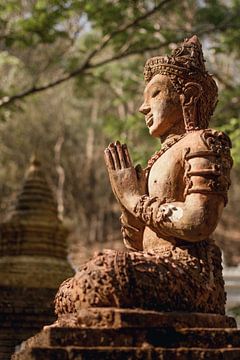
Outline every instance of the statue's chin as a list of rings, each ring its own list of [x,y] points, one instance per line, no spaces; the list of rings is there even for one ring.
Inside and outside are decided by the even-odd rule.
[[[154,137],[158,138],[164,135],[168,129],[168,125],[165,119],[158,117],[159,118],[155,118],[153,122],[149,127],[149,134]]]
[[[159,130],[155,128],[156,129],[152,128],[149,128],[149,134],[154,137],[158,138],[162,136],[163,134]]]

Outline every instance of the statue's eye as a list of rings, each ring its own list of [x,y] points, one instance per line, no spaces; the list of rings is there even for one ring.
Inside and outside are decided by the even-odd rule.
[[[161,90],[157,89],[153,92],[152,97],[152,98],[156,97],[160,92],[160,91]]]

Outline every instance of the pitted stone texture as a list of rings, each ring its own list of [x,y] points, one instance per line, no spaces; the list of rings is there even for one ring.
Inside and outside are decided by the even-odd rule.
[[[181,328],[177,329],[172,327],[152,327],[134,327],[130,328],[124,327],[117,329],[110,328],[106,329],[82,328],[47,327],[41,332],[23,344],[19,352],[13,355],[12,360],[55,360],[59,359],[64,360],[97,360],[137,359],[160,360],[197,360],[201,359],[218,360],[239,360],[240,356],[240,330],[232,329]]]
[[[175,247],[171,245],[152,252],[133,252],[105,250],[95,256],[78,270],[74,277],[66,280],[60,287],[55,300],[55,311],[59,318],[62,314],[75,314],[81,309],[93,307],[139,308],[144,310],[198,312],[224,314],[225,295],[221,270],[221,252],[213,242],[207,241],[194,244],[188,243]]]
[[[145,349],[131,348],[119,348],[109,349],[100,347],[100,348],[87,349],[75,348],[69,350],[57,349],[45,349],[37,348],[25,354],[24,358],[18,355],[12,359],[15,360],[97,360],[121,360],[125,359],[130,360],[200,360],[239,360],[240,352],[240,348],[224,349],[214,350],[216,349],[188,349],[184,348],[178,349],[166,349],[158,348],[154,349],[150,348]]]
[[[100,308],[90,308],[81,310],[76,314],[64,314],[58,318],[55,324],[50,326],[76,328],[81,327],[83,328],[90,327],[102,329],[111,328],[117,329],[118,328],[136,328],[134,327],[143,328],[159,328],[157,327],[163,328],[167,327],[182,328],[186,327],[193,328],[197,328],[201,327],[206,328],[236,328],[236,322],[234,318],[217,314],[194,313],[176,312],[166,312],[148,311],[137,309]]]

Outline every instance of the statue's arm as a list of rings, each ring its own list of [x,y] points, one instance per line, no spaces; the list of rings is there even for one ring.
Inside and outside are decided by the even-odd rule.
[[[141,193],[136,172],[133,166],[125,147],[118,142],[109,146],[105,151],[105,159],[107,166],[113,191],[121,204],[136,220],[149,227],[159,235],[172,236],[178,237],[188,241],[200,241],[207,238],[214,230],[218,222],[223,208],[226,203],[227,196],[227,192],[230,182],[230,169],[232,165],[229,140],[226,135],[220,132],[216,132],[209,129],[204,131],[199,139],[200,147],[198,145],[195,150],[189,148],[189,152],[184,152],[183,166],[186,171],[184,176],[186,185],[184,195],[184,201],[178,202],[167,203],[156,197],[150,197]]]
[[[135,216],[157,233],[168,236],[173,236],[181,238],[188,241],[200,241],[209,237],[216,227],[221,215],[223,208],[227,202],[227,194],[230,184],[230,170],[232,166],[232,159],[230,153],[231,142],[226,134],[210,129],[202,131],[192,147],[184,148],[182,161],[184,170],[184,180],[185,186],[183,202],[162,203],[159,198],[152,198],[144,196],[132,199],[132,206],[131,210]]]
[[[108,148],[105,151],[105,160],[107,168],[109,173],[109,177],[112,189],[115,196],[120,206],[121,212],[120,220],[121,224],[121,230],[125,246],[130,250],[136,250],[141,251],[143,248],[143,234],[145,226],[143,222],[139,219],[127,209],[122,201],[122,196],[117,191],[115,187],[115,181],[116,169],[120,179],[122,174],[120,169],[127,168],[136,180],[136,185],[138,189],[138,194],[144,194],[146,189],[146,183],[145,174],[140,165],[133,167],[127,147],[124,143],[122,146],[119,142],[114,143],[110,144]],[[113,156],[110,156],[112,152]]]
[[[121,230],[123,238],[124,245],[130,250],[136,250],[140,251],[143,250],[143,234],[145,226],[145,224],[140,220],[135,217],[135,216],[125,209],[122,209],[122,213],[120,218],[121,224]]]
[[[160,199],[156,197],[152,198],[143,196],[135,200],[135,206],[132,210],[135,216],[160,236],[172,236],[180,238],[187,241],[194,242],[200,241],[208,238],[215,229],[221,215],[224,205],[224,201],[222,197],[218,195],[206,195],[197,193],[187,195],[184,202],[161,203]]]

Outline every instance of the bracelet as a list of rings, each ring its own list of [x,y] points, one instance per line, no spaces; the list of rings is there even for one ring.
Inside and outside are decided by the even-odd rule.
[[[166,214],[165,213],[165,209],[161,209],[160,206],[163,204],[159,201],[158,197],[150,197],[146,195],[142,195],[139,200],[135,206],[134,210],[133,210],[136,217],[140,220],[147,224],[149,224],[155,222],[159,223],[163,220]],[[152,206],[155,202],[156,206]]]

